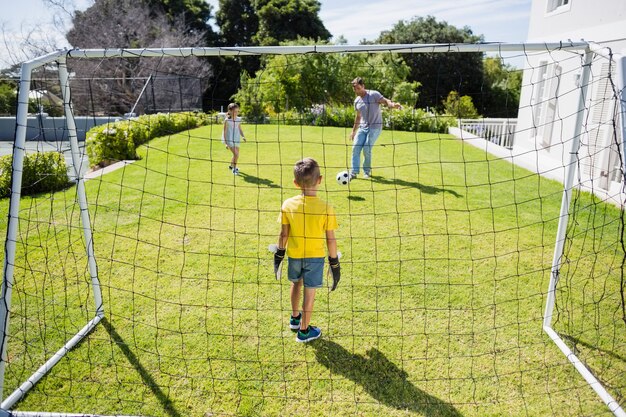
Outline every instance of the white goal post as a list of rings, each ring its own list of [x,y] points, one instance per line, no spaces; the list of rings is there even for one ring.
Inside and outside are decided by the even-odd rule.
[[[385,53],[482,52],[486,53],[571,51],[584,54],[585,59],[580,78],[580,95],[575,130],[570,142],[569,161],[564,167],[565,173],[562,201],[552,265],[552,269],[542,328],[616,416],[626,417],[626,413],[592,373],[577,357],[552,327],[556,288],[559,278],[572,193],[576,189],[575,178],[578,167],[577,150],[580,145],[587,98],[586,86],[589,82],[592,54],[600,54],[616,64],[618,89],[621,93],[619,112],[623,166],[626,166],[626,122],[626,58],[612,54],[607,49],[588,42],[559,42],[552,43],[506,44],[496,43],[474,44],[327,45],[205,48],[105,49],[83,50],[78,49],[59,51],[23,63],[21,67],[15,138],[13,153],[12,182],[5,251],[2,288],[0,300],[0,322],[2,327],[0,369],[0,415],[44,415],[40,412],[17,412],[11,411],[16,403],[73,348],[91,332],[105,316],[105,311],[100,284],[84,177],[80,169],[81,159],[72,106],[70,79],[66,65],[66,58],[84,58],[88,59],[148,57],[231,56],[282,55],[322,53]],[[5,396],[5,368],[8,362],[7,347],[10,338],[9,327],[16,248],[20,223],[20,210],[22,175],[27,129],[28,105],[32,71],[40,67],[53,64],[58,66],[59,77],[76,182],[76,190],[92,292],[93,318],[28,379],[13,392]],[[47,413],[45,415],[77,415],[79,414]],[[622,185],[626,184],[626,178],[622,178]]]

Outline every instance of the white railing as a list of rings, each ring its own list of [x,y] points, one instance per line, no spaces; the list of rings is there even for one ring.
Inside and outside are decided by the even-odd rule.
[[[468,132],[495,144],[509,149],[513,149],[515,131],[517,122],[517,119],[501,118],[490,118],[486,119],[459,119],[457,121],[459,129]]]

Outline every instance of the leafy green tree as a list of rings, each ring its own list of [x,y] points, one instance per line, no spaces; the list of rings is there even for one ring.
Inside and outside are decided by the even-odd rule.
[[[257,46],[255,38],[258,31],[259,22],[253,0],[219,0],[219,8],[216,14],[216,22],[220,29],[220,45],[228,47],[233,46]],[[242,56],[240,57],[222,57],[212,60],[215,70],[216,77],[213,81],[211,90],[207,92],[205,99],[208,108],[225,109],[231,97],[238,89],[240,85],[240,73],[245,72],[252,75],[260,68],[260,58],[256,56]]]
[[[422,84],[417,104],[418,107],[440,107],[442,101],[450,91],[455,90],[461,94],[476,97],[480,96],[483,83],[483,53],[416,53],[403,56],[411,71],[408,81],[416,81]],[[381,43],[396,44],[429,43],[474,43],[483,41],[483,37],[475,35],[469,27],[459,29],[443,21],[439,22],[432,16],[414,18],[409,21],[399,21],[390,31],[382,32],[376,42]]]
[[[393,96],[393,100],[400,103],[404,106],[414,106],[417,102],[419,95],[418,89],[422,85],[416,81],[410,82],[403,81],[394,88]]]
[[[359,76],[364,78],[367,88],[375,89],[388,96],[392,96],[396,87],[405,80],[410,70],[399,56],[391,54],[378,54],[370,56],[363,54],[308,54],[304,55],[279,55],[268,57],[254,77],[243,77],[242,86],[234,97],[241,104],[243,113],[258,119],[261,113],[277,113],[289,110],[304,111],[314,105],[351,105],[355,97],[351,84],[352,79]],[[303,39],[287,44],[304,43]]]
[[[259,20],[252,0],[219,0],[219,8],[216,14],[216,22],[220,29],[220,43],[226,46],[249,46],[256,45],[254,38],[258,31],[259,25]]]
[[[157,15],[162,11],[166,14],[171,24],[180,24],[189,31],[196,33],[201,32],[209,44],[214,44],[217,40],[217,35],[208,23],[212,17],[212,6],[204,0],[145,0],[150,9],[155,11]],[[136,0],[140,2],[143,0]]]
[[[261,45],[275,45],[283,41],[295,40],[301,37],[316,40],[328,41],[332,36],[319,17],[320,3],[316,0],[257,0],[255,6],[259,19],[259,28],[255,38],[256,42]]]
[[[500,58],[492,57],[487,57],[484,61],[485,88],[490,92],[485,97],[483,104],[483,112],[486,116],[495,117],[517,117],[522,83],[522,70],[517,69],[508,64],[504,64]]]
[[[220,0],[219,9],[216,14],[216,20],[221,32],[220,43],[225,46],[274,45],[281,42],[305,38],[326,41],[332,36],[324,26],[319,16],[320,3],[316,0]],[[220,58],[215,63],[215,72],[216,76],[211,91],[205,96],[208,107],[219,108],[225,106],[230,98],[240,87],[240,75],[243,71],[253,76],[259,69],[261,60],[257,57],[250,56],[233,58]]]

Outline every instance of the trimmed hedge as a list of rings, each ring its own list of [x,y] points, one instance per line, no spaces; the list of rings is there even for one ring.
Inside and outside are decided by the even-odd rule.
[[[154,138],[173,134],[208,124],[212,116],[202,113],[183,112],[179,113],[144,115],[137,118],[122,120],[94,127],[87,132],[86,151],[92,167],[103,167],[122,160],[135,160],[139,159],[136,148]]]
[[[62,153],[56,152],[43,152],[41,153],[25,154],[23,166],[21,195],[30,195],[45,192],[51,192],[60,190],[66,188],[69,184],[65,159]],[[0,197],[4,198],[10,196],[11,192],[12,173],[12,155],[0,156]]]

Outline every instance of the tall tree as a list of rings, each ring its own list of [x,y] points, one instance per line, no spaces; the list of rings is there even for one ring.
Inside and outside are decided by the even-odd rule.
[[[158,13],[162,11],[166,14],[171,24],[182,24],[188,31],[199,32],[203,33],[208,44],[214,44],[217,40],[217,35],[208,23],[212,16],[212,6],[204,0],[146,0],[149,7]]]
[[[319,17],[320,3],[316,0],[220,0],[216,20],[221,32],[220,40],[222,45],[227,46],[276,45],[284,41],[295,40],[301,38],[325,41],[330,39],[331,35],[325,27]],[[239,57],[237,58],[221,58],[215,65],[216,77],[214,87],[206,98],[209,107],[219,108],[225,106],[230,98],[240,88],[240,77],[241,73],[255,74],[260,67],[260,59],[256,57]]]
[[[461,95],[470,95],[479,103],[483,85],[483,53],[417,53],[409,55],[404,55],[404,59],[411,69],[409,80],[421,83],[421,87],[417,107],[431,106],[440,108],[443,101],[450,91],[456,91]],[[432,16],[414,18],[409,21],[399,21],[390,31],[382,32],[377,41],[378,43],[397,44],[430,43],[474,43],[483,41],[483,37],[475,35],[469,27],[459,29],[443,21],[439,22]]]
[[[223,45],[228,46],[247,46],[256,45],[254,39],[259,27],[259,20],[252,0],[219,0],[219,8],[216,14],[216,22],[220,29],[220,40]]]
[[[393,96],[395,89],[407,76],[409,69],[398,56],[389,54],[378,54],[371,56],[364,54],[305,54],[303,55],[277,55],[268,57],[264,61],[264,66],[252,77],[245,76],[236,97],[242,103],[242,110],[248,117],[259,118],[264,112],[277,113],[289,110],[303,111],[317,105],[328,105],[350,106],[355,98],[350,81],[357,76],[362,76],[369,87],[380,91],[387,96]],[[306,43],[305,39],[286,43],[292,45]]]
[[[164,86],[170,82],[169,90],[155,88],[152,96],[152,110],[165,108],[180,109],[189,107],[192,102],[200,100],[199,90],[211,74],[211,69],[206,60],[193,57],[186,58],[183,64],[180,59],[169,57],[158,59],[137,57],[128,59],[88,60],[72,60],[70,64],[77,74],[88,75],[88,79],[76,79],[72,82],[80,88],[73,88],[73,98],[77,112],[101,112],[107,114],[128,112],[137,100],[142,89],[149,79],[152,84]],[[181,22],[170,23],[170,18],[162,11],[152,9],[144,2],[132,0],[96,0],[92,6],[83,12],[76,12],[73,21],[73,27],[65,36],[73,46],[83,48],[187,47],[204,45],[205,36],[203,32],[190,30]],[[180,102],[172,103],[180,98]]]
[[[220,45],[227,47],[238,46],[252,46],[256,45],[254,38],[258,30],[259,21],[254,7],[253,0],[219,0],[219,8],[216,14],[216,22],[220,29]],[[240,85],[240,76],[242,72],[255,73],[259,68],[260,60],[258,56],[247,56],[245,57],[221,57],[214,60],[215,78],[212,89],[207,94],[205,98],[206,106],[217,109],[225,109],[232,95],[236,92]]]
[[[316,0],[257,0],[255,7],[259,17],[259,28],[256,38],[256,42],[261,45],[275,45],[282,41],[295,40],[300,37],[316,40],[328,41],[332,36],[319,17],[320,2]]]
[[[484,71],[486,88],[489,90],[489,94],[484,98],[482,113],[487,116],[494,117],[517,117],[522,83],[522,70],[515,68],[509,64],[504,63],[500,58],[494,57],[487,57],[484,61]]]

